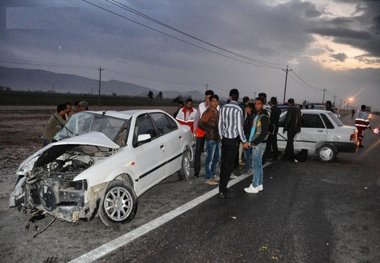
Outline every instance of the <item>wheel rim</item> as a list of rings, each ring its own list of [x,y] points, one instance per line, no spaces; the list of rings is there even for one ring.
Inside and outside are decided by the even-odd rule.
[[[189,177],[190,175],[190,161],[187,153],[185,153],[184,160],[183,164],[184,168],[185,177]]]
[[[321,159],[325,161],[330,161],[333,157],[334,152],[333,151],[330,147],[322,147],[319,154]]]
[[[126,219],[129,215],[131,212],[133,206],[133,202],[132,197],[128,190],[122,187],[116,187],[111,189],[106,193],[104,204],[104,209],[108,217],[114,221],[122,221]]]

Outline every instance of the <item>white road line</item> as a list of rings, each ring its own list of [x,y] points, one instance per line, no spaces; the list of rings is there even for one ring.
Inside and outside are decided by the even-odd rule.
[[[167,213],[137,228],[115,239],[110,241],[91,251],[77,258],[70,261],[70,263],[88,263],[97,260],[106,255],[119,248],[126,245],[136,239],[153,230],[157,228],[178,216],[184,213],[200,204],[214,196],[218,194],[219,190],[218,187],[210,191]],[[228,187],[230,187],[236,184],[249,177],[251,175],[244,174],[234,179],[230,180]],[[268,166],[270,164],[266,164],[264,167]]]

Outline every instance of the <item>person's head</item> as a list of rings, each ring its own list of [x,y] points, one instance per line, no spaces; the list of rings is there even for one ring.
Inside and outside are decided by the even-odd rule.
[[[187,109],[191,109],[193,105],[193,101],[192,98],[187,98],[185,102],[185,108]]]
[[[229,95],[231,101],[238,101],[239,97],[239,91],[236,89],[231,89]]]
[[[263,111],[264,103],[264,99],[261,97],[257,97],[255,100],[255,108],[258,113],[261,113]]]
[[[85,111],[88,110],[88,105],[87,101],[80,101],[76,107],[76,111],[79,112]]]
[[[366,105],[361,105],[361,110],[364,111],[365,111],[366,107]]]
[[[259,97],[263,99],[265,105],[266,102],[266,99],[267,97],[266,93],[259,93],[258,96]]]
[[[66,109],[65,110],[67,115],[70,115],[72,111],[72,104],[68,102],[65,103]]]
[[[242,100],[243,104],[247,105],[247,104],[249,101],[249,97],[248,96],[244,96]]]
[[[254,113],[255,111],[255,103],[251,102],[248,102],[246,107],[245,109],[245,113],[248,115],[250,115]]]
[[[296,103],[295,102],[293,98],[289,98],[288,101],[288,105],[292,106]]]
[[[209,99],[210,101],[210,107],[214,108],[215,110],[219,104],[219,96],[215,94],[213,95],[211,95]]]
[[[212,90],[206,90],[205,93],[205,101],[206,105],[209,105],[210,101],[210,97],[215,94],[214,93]]]
[[[326,103],[326,108],[331,108],[332,106],[332,102],[329,100],[327,100]]]
[[[178,108],[183,108],[184,104],[184,103],[181,99],[180,102],[179,100],[177,104]]]
[[[277,98],[275,97],[271,97],[270,102],[271,105],[277,105],[278,101],[277,103]]]
[[[56,111],[60,116],[64,116],[66,112],[66,104],[60,104],[58,105],[57,106]]]

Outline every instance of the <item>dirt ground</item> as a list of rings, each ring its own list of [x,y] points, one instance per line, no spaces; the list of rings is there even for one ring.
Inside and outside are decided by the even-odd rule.
[[[55,106],[0,106],[0,192],[0,198],[2,199],[7,198],[12,190],[16,180],[15,172],[18,166],[23,160],[36,151],[42,146],[42,141],[41,136],[43,133],[48,120],[55,110]],[[132,109],[131,107],[116,106],[112,107],[96,107],[91,107],[91,110],[125,110]],[[171,114],[175,111],[175,107],[161,107],[160,109],[164,110]],[[133,109],[139,108],[150,108],[148,107],[133,107]]]

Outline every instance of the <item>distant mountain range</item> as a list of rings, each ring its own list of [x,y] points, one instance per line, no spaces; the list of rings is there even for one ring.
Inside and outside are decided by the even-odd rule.
[[[9,87],[13,90],[48,91],[53,91],[63,93],[88,93],[97,94],[98,90],[98,80],[92,79],[71,74],[66,74],[56,73],[48,71],[35,69],[31,69],[9,68],[0,66],[0,86],[4,86]],[[102,81],[102,94],[112,94],[132,96],[147,96],[148,92],[152,91],[156,96],[159,91],[155,89],[150,88],[131,83],[114,80],[107,81]],[[174,98],[180,95],[184,98],[191,97],[196,100],[201,100],[205,97],[200,91],[194,90],[192,91],[162,91],[165,98]]]

